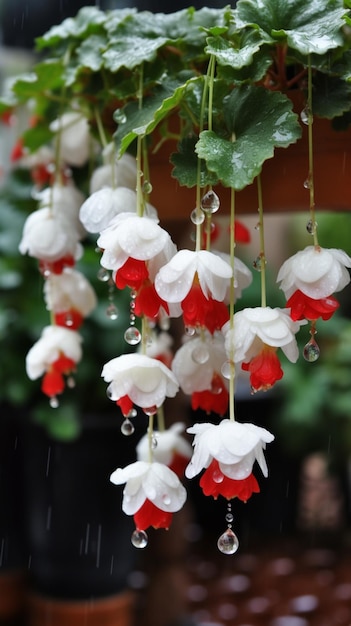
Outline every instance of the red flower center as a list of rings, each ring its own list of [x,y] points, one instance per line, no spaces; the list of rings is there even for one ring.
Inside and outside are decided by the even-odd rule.
[[[160,528],[164,528],[168,529],[171,523],[173,513],[167,512],[160,509],[153,504],[150,500],[146,499],[144,503],[140,509],[133,516],[136,527],[139,530],[145,530],[149,527],[152,526],[157,529]]]
[[[200,486],[205,496],[211,496],[217,499],[219,495],[223,496],[229,500],[236,497],[245,502],[251,497],[252,493],[259,493],[260,489],[257,481],[252,472],[247,478],[240,480],[232,479],[226,476],[221,472],[218,461],[214,459],[205,471],[200,480]]]
[[[211,389],[192,393],[191,404],[193,410],[201,409],[209,413],[213,412],[223,416],[226,412],[228,407],[229,395],[222,379],[217,373],[215,373],[212,380]]]
[[[148,271],[145,260],[139,260],[129,257],[121,268],[120,267],[116,273],[115,281],[117,288],[122,289],[129,287],[136,290],[140,289],[140,288],[143,283],[149,276]]]
[[[242,363],[242,369],[250,372],[250,383],[253,391],[265,391],[271,388],[277,380],[280,380],[283,376],[283,371],[278,357],[276,353],[276,348],[265,345],[259,354],[251,359],[250,363]]]
[[[185,326],[193,327],[200,326],[207,328],[211,334],[215,331],[219,329],[229,320],[229,314],[227,306],[222,302],[217,301],[211,298],[206,298],[201,289],[200,285],[194,281],[194,283],[181,305],[183,312],[183,319]]]
[[[288,300],[286,304],[286,307],[291,309],[290,316],[295,321],[305,319],[312,321],[322,318],[324,320],[329,320],[340,305],[338,301],[333,296],[329,296],[325,298],[317,299],[312,299],[299,290],[296,290]]]

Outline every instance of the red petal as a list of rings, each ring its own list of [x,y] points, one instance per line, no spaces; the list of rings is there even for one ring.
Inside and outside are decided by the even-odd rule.
[[[171,462],[169,465],[169,467],[179,478],[183,476],[184,474],[185,469],[189,462],[189,458],[185,457],[177,452],[175,452]]]
[[[73,360],[67,357],[63,354],[52,364],[52,368],[56,371],[62,374],[68,374],[74,370],[75,370],[76,364]]]
[[[250,383],[253,390],[257,391],[261,390],[266,391],[274,385],[276,381],[281,379],[283,376],[283,371],[278,357],[276,354],[276,349],[266,345],[259,354],[251,359],[249,363],[242,363],[242,369],[250,372]]]
[[[220,415],[224,415],[228,408],[229,394],[221,378],[218,374],[215,374],[212,380],[212,390],[206,390],[199,392],[193,392],[191,400],[191,405],[193,410],[201,409],[209,413],[214,412]]]
[[[204,495],[216,498],[221,495],[229,500],[236,497],[245,502],[251,497],[252,493],[259,493],[260,489],[257,481],[252,472],[246,479],[239,480],[230,479],[222,473],[219,467],[218,461],[214,459],[205,471],[200,480],[200,487],[202,488]]]
[[[313,299],[298,290],[292,294],[292,295],[287,302],[286,307],[291,309],[290,316],[295,321],[305,319],[312,321],[322,318],[324,320],[328,320],[339,307],[339,303],[332,295],[325,298],[317,299]]]
[[[158,528],[164,528],[168,529],[171,523],[173,513],[166,512],[158,508],[150,501],[147,498],[144,503],[140,509],[134,515],[134,520],[137,530],[145,530],[149,527],[152,526],[157,529]]]
[[[75,264],[75,258],[71,255],[67,255],[55,261],[50,262],[43,260],[39,260],[39,267],[40,271],[44,276],[47,272],[57,274],[62,274],[64,267],[73,267]]]
[[[116,285],[119,289],[123,289],[127,287],[134,289],[139,290],[144,281],[148,278],[148,270],[145,261],[141,260],[137,260],[129,257],[124,264],[116,273],[115,281]]]
[[[71,309],[66,311],[57,313],[56,312],[54,316],[55,324],[59,326],[63,326],[73,330],[77,330],[82,324],[84,319],[81,313],[74,309]]]
[[[163,307],[168,315],[169,311],[167,303],[161,299],[157,293],[153,284],[148,280],[144,282],[144,283],[139,290],[137,296],[135,300],[135,310],[134,308],[135,315],[140,316],[144,315],[149,318],[155,318],[159,313],[160,308]]]
[[[10,154],[10,158],[11,162],[15,162],[23,157],[24,153],[23,139],[19,138],[13,147]]]
[[[208,329],[213,334],[215,330],[219,330],[229,319],[229,314],[227,306],[222,302],[217,301],[210,298],[206,298],[199,285],[195,283],[182,303],[183,319],[185,326],[202,326]]]
[[[117,400],[116,403],[120,408],[122,412],[122,413],[125,417],[129,415],[134,406],[132,401],[127,394]]]
[[[241,222],[239,220],[235,220],[234,227],[234,234],[235,242],[240,243],[249,243],[251,239],[250,232],[246,226]]]
[[[41,389],[43,393],[49,397],[53,397],[63,392],[65,385],[64,379],[62,375],[59,371],[52,369],[45,374],[42,380]]]

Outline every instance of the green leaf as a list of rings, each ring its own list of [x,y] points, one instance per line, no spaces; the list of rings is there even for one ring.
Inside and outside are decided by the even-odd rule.
[[[37,50],[42,50],[43,48],[56,46],[62,41],[72,38],[81,38],[85,37],[90,33],[98,32],[107,19],[107,14],[92,6],[86,6],[81,9],[75,18],[70,17],[64,20],[61,24],[53,26],[50,30],[41,37],[37,38],[36,43]]]
[[[237,42],[228,40],[221,36],[211,37],[208,38],[205,50],[209,55],[214,55],[218,64],[221,65],[228,65],[235,69],[239,69],[252,63],[254,55],[259,51],[262,44],[262,40],[258,32],[259,31],[252,30],[244,34],[243,40]]]
[[[124,153],[132,142],[139,136],[143,136],[151,133],[156,127],[179,103],[187,86],[195,79],[190,79],[184,82],[180,80],[169,80],[158,86],[154,90],[153,94],[149,97],[144,99],[142,108],[140,108],[138,102],[133,102],[127,105],[121,110],[115,113],[115,120],[120,123],[114,136],[120,155]],[[121,115],[125,117],[125,121],[121,121]]]
[[[351,84],[344,81],[336,77],[332,77],[319,73],[315,78],[313,82],[314,91],[313,100],[313,113],[320,117],[331,119],[335,117],[340,116],[345,112],[350,110],[351,102]]]
[[[33,97],[35,97],[42,92],[46,92],[60,88],[63,84],[63,79],[64,67],[61,59],[48,59],[36,65],[33,72],[21,75],[13,85],[12,90],[22,101],[26,101]]]
[[[253,182],[254,178],[260,173],[264,161],[273,157],[275,147],[286,147],[297,140],[301,135],[301,130],[297,116],[292,110],[292,102],[285,96],[277,92],[271,92],[263,88],[244,85],[234,90],[224,103],[224,112],[227,128],[228,138],[216,134],[212,131],[203,131],[196,146],[196,151],[199,156],[206,161],[208,169],[216,174],[223,184],[238,190],[242,189]]]
[[[239,0],[235,12],[238,27],[250,26],[259,29],[263,41],[274,43],[286,42],[291,49],[298,51],[306,57],[311,53],[324,54],[329,50],[342,45],[344,40],[342,30],[345,24],[343,17],[345,13],[345,9],[341,0],[297,0],[267,0],[263,2],[259,0]]]
[[[127,37],[113,41],[110,48],[103,53],[104,66],[109,70],[114,73],[122,68],[133,69],[140,65],[146,61],[153,61],[156,57],[157,51],[169,41],[164,37],[158,37],[154,39],[148,39],[135,36],[133,37]]]
[[[172,172],[172,176],[178,180],[181,185],[188,187],[195,187],[198,181],[198,159],[195,150],[195,146],[197,141],[197,137],[193,136],[182,139],[178,146],[178,152],[171,155],[171,161],[174,166]],[[199,183],[201,187],[205,187],[207,185],[216,185],[218,181],[217,176],[207,170],[205,162],[201,160],[200,167],[200,178]]]
[[[106,36],[98,35],[94,34],[84,40],[76,51],[78,63],[84,68],[88,68],[95,72],[99,71],[103,65],[102,53],[106,48],[107,44],[107,40]]]

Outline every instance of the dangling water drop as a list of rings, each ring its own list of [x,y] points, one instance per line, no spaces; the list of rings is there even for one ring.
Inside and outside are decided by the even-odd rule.
[[[127,117],[123,109],[117,109],[114,113],[114,119],[117,124],[123,124],[127,121]]]
[[[69,312],[67,312],[65,316],[65,321],[64,319],[65,326],[70,327],[68,328],[72,327],[74,322],[72,314]]]
[[[56,396],[51,396],[49,402],[51,408],[58,408],[59,404],[59,402]]]
[[[155,450],[156,449],[158,445],[158,441],[155,435],[153,435],[151,441],[151,446],[152,450]]]
[[[121,431],[123,435],[128,436],[132,435],[135,431],[135,428],[131,421],[127,418],[125,418],[121,426]]]
[[[239,542],[237,537],[231,528],[227,528],[227,529],[219,538],[217,544],[218,549],[221,553],[229,555],[233,554],[237,551],[239,546]]]
[[[132,534],[131,538],[131,542],[134,547],[139,548],[141,549],[146,547],[148,543],[148,537],[145,531],[136,529]]]
[[[147,180],[143,182],[142,189],[143,193],[147,194],[147,195],[151,193],[153,189],[152,185],[149,180],[148,182]]]
[[[195,225],[199,225],[203,223],[205,219],[205,216],[203,212],[202,211],[198,211],[196,208],[191,212],[190,217],[191,222]]]
[[[110,303],[106,309],[106,313],[107,317],[111,320],[115,320],[118,319],[118,312],[119,314],[117,307],[112,303]]]
[[[233,522],[234,517],[232,513],[231,513],[229,509],[225,517],[225,519],[229,525],[230,524]]]
[[[108,282],[110,278],[110,274],[109,271],[104,268],[100,268],[97,274],[97,277],[99,281],[104,282]]]
[[[311,363],[317,361],[320,355],[320,349],[317,343],[313,337],[312,337],[308,343],[304,346],[303,352],[303,356],[306,361]]]
[[[155,415],[157,412],[157,406],[156,405],[152,406],[143,408],[143,412],[148,416]]]
[[[265,264],[265,260],[263,256],[261,255],[260,255],[256,257],[253,262],[253,267],[256,271],[261,272]]]
[[[210,190],[202,197],[201,202],[201,208],[205,213],[210,214],[217,212],[220,206],[220,201],[218,195],[212,190]]]
[[[206,346],[204,345],[200,345],[193,349],[193,350],[191,354],[191,357],[194,362],[200,365],[205,364],[209,359],[209,352]]]
[[[132,346],[139,344],[141,340],[141,334],[139,330],[135,327],[131,326],[125,331],[124,336],[125,342]]]
[[[305,189],[310,189],[311,187],[311,182],[309,178],[308,178],[304,181],[303,185]]]
[[[185,329],[185,334],[190,337],[195,335],[196,331],[196,328],[192,326],[186,326]]]

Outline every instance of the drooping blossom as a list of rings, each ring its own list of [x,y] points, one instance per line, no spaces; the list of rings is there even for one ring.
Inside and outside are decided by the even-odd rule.
[[[101,260],[101,265],[107,269],[113,270],[116,286],[120,289],[128,287],[135,291],[134,314],[138,316],[144,315],[150,318],[156,318],[163,309],[168,315],[170,311],[168,305],[156,292],[154,284],[155,277],[160,267],[164,265],[175,254],[176,248],[167,231],[161,228],[155,219],[146,216],[141,217],[127,213],[121,213],[115,217],[107,228],[103,231],[98,239],[98,246],[104,251]]]
[[[48,208],[55,213],[62,215],[70,222],[71,226],[76,231],[77,239],[81,239],[87,234],[79,218],[79,211],[84,199],[82,192],[70,181],[65,184],[55,182],[52,186],[47,187],[36,194],[39,204],[39,208]]]
[[[104,164],[96,168],[91,175],[89,186],[90,195],[105,187],[111,187],[115,188],[122,187],[128,188],[135,191],[137,179],[137,170],[135,157],[125,152],[118,160],[115,156],[115,149],[112,144],[108,144],[104,149],[102,155]]]
[[[59,158],[63,162],[76,167],[81,167],[86,163],[89,157],[92,143],[88,120],[79,111],[69,111],[50,123],[50,129],[54,134],[59,134],[58,144],[59,148]]]
[[[28,376],[32,381],[43,376],[42,385],[42,390],[48,397],[54,397],[63,392],[65,385],[65,376],[69,376],[76,368],[76,364],[81,360],[82,354],[81,344],[82,340],[80,335],[76,331],[68,329],[64,327],[51,325],[44,328],[40,338],[32,347],[29,351],[26,357],[26,370]]]
[[[97,233],[102,231],[107,228],[112,220],[120,213],[131,213],[136,214],[137,206],[137,199],[136,192],[124,186],[114,188],[110,187],[104,187],[96,191],[84,201],[80,209],[80,220],[88,232]],[[157,213],[155,208],[148,203],[145,208],[145,213],[148,217],[157,218]]]
[[[104,365],[101,375],[108,384],[108,394],[111,400],[116,401],[124,414],[128,415],[134,404],[145,410],[159,407],[163,404],[166,397],[174,397],[179,389],[179,385],[172,371],[160,361],[139,353],[133,354],[124,354],[111,360]]]
[[[222,416],[228,409],[228,394],[226,381],[221,374],[221,368],[226,359],[223,336],[218,333],[213,335],[204,332],[201,336],[197,336],[185,342],[177,351],[172,362],[172,369],[184,393],[191,396],[192,408],[195,410],[199,408],[209,413],[214,412]]]
[[[235,314],[232,329],[228,323],[222,329],[225,336],[225,346],[228,358],[236,363],[241,363],[241,368],[250,372],[250,382],[253,391],[268,390],[274,385],[276,381],[282,378],[283,373],[277,353],[277,349],[281,348],[286,357],[292,362],[296,362],[299,353],[295,335],[298,331],[302,322],[292,321],[289,309],[285,309],[266,307],[245,308]]]
[[[252,272],[245,264],[242,260],[234,256],[234,261],[233,265],[234,269],[234,303],[242,296],[242,291],[251,285],[253,278]],[[230,255],[222,252],[216,252],[218,255],[230,265]],[[231,294],[230,291],[230,286],[229,284],[225,298],[225,303],[229,304]]]
[[[164,331],[157,333],[153,331],[151,334],[146,346],[145,351],[146,355],[152,358],[155,358],[163,362],[166,366],[170,368],[173,358],[173,352],[172,347],[173,343],[173,339],[168,332]]]
[[[185,424],[177,421],[164,431],[158,430],[154,431],[153,436],[158,445],[152,449],[153,460],[166,465],[180,477],[184,474],[185,469],[192,455],[192,447],[182,434],[185,430]],[[141,438],[136,447],[137,459],[141,461],[147,461],[149,458],[149,437],[147,433]]]
[[[41,263],[43,267],[44,272],[46,267],[49,271],[60,272],[64,266],[73,266],[75,262],[82,254],[82,246],[78,240],[74,222],[65,215],[60,212],[55,212],[46,207],[36,210],[27,217],[19,247],[20,252],[38,259]]]
[[[341,290],[350,282],[350,275],[347,269],[351,267],[351,258],[342,250],[332,248],[328,249],[317,246],[308,246],[285,261],[278,272],[277,281],[284,293],[287,300],[286,306],[291,309],[291,316],[293,320],[307,319],[312,321],[321,318],[325,320],[330,318],[339,306],[338,301],[331,295]]]
[[[65,268],[61,274],[50,273],[47,278],[44,284],[44,296],[46,304],[48,310],[54,312],[55,324],[62,326],[66,326],[71,329],[76,330],[81,324],[84,318],[88,316],[95,307],[97,303],[96,294],[90,283],[82,273],[71,268]]]
[[[111,482],[117,485],[126,483],[123,494],[122,510],[128,515],[133,516],[137,530],[145,530],[151,526],[155,528],[169,528],[172,520],[173,513],[179,511],[183,506],[186,500],[186,491],[175,472],[162,463],[156,462],[137,461],[123,468],[118,468],[112,473],[110,478]]]
[[[229,264],[217,255],[206,250],[195,251],[185,250],[180,250],[172,257],[168,263],[161,267],[155,279],[155,288],[160,297],[167,302],[180,304],[183,312],[183,318],[185,326],[202,326],[213,332],[221,327],[228,318],[228,311],[224,301],[232,274],[232,270]]]
[[[30,152],[23,146],[23,142],[20,138],[13,148],[11,155],[11,160],[16,166],[30,170],[30,172],[33,182],[39,187],[49,184],[53,176],[53,168],[55,155],[52,147],[47,145],[41,146],[35,152]]]
[[[249,423],[239,423],[235,421],[224,419],[219,424],[203,423],[195,424],[186,431],[194,435],[194,453],[185,473],[188,478],[192,478],[205,470],[199,483],[206,495],[211,495],[215,498],[221,495],[228,499],[237,497],[245,502],[253,492],[259,492],[259,487],[257,481],[253,474],[253,464],[257,461],[264,476],[269,475],[264,454],[266,444],[274,441],[274,436],[267,430]]]

